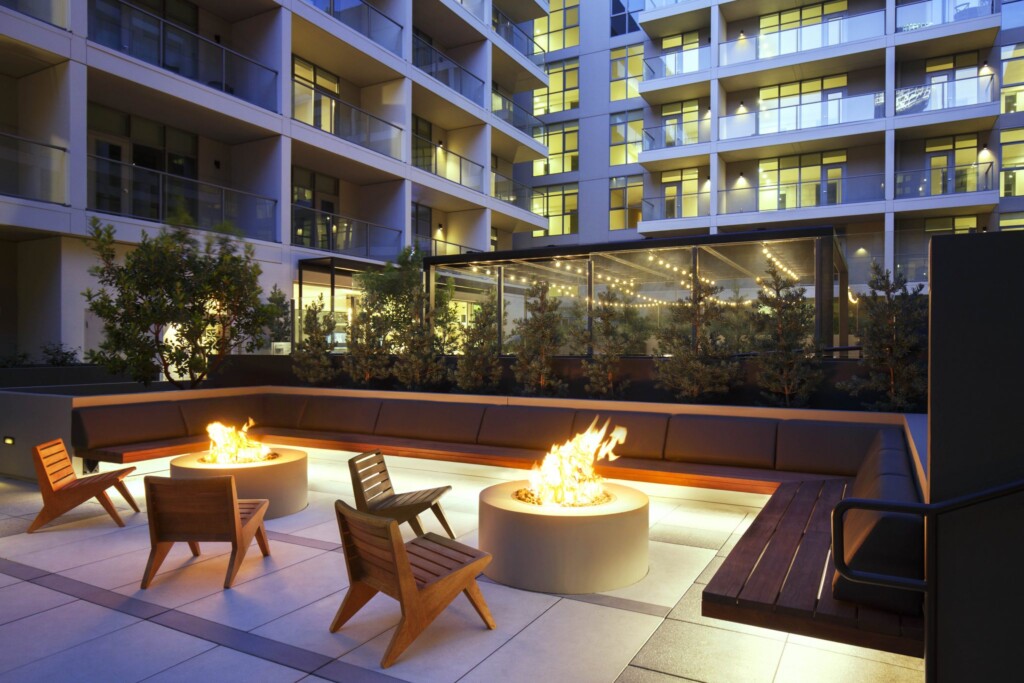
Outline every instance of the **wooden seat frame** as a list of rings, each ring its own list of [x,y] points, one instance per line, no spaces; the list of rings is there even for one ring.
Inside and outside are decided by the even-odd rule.
[[[151,550],[141,583],[142,590],[148,588],[174,543],[181,541],[187,542],[194,557],[200,555],[199,542],[230,542],[232,548],[223,588],[231,588],[254,536],[264,557],[271,555],[264,525],[264,516],[269,506],[268,499],[238,499],[234,479],[231,475],[196,479],[178,479],[150,476],[144,478],[150,529]]]
[[[360,511],[397,520],[399,523],[408,522],[418,537],[424,534],[418,515],[428,509],[432,510],[443,528],[450,538],[454,540],[455,536],[442,510],[439,500],[444,494],[451,490],[451,486],[446,486],[398,494],[394,492],[384,457],[379,449],[359,454],[348,461],[356,503],[356,508]]]
[[[32,533],[44,525],[94,497],[121,528],[125,526],[105,489],[114,486],[136,513],[140,508],[122,480],[137,468],[130,467],[78,478],[62,438],[34,446],[33,459],[44,506],[28,528],[26,533]]]

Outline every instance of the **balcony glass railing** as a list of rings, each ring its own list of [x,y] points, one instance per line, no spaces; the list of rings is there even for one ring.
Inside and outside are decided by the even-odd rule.
[[[708,216],[710,212],[710,193],[697,193],[695,194],[681,194],[663,195],[644,198],[642,204],[642,215],[644,221],[666,220]]]
[[[542,64],[544,57],[544,50],[531,36],[517,25],[496,7],[492,7],[492,27],[494,31],[515,49],[536,64]]]
[[[440,82],[481,106],[484,106],[484,82],[451,59],[428,44],[417,36],[413,36],[413,64],[418,68]]]
[[[351,255],[380,260],[394,260],[402,250],[402,230],[378,225],[327,212],[318,211],[311,208],[292,204],[292,217],[291,244],[342,254]]]
[[[646,0],[645,5],[646,10],[664,7],[668,7],[685,2],[689,2],[693,0]]]
[[[700,121],[670,124],[662,126],[645,128],[643,132],[643,150],[647,151],[666,148],[670,148],[706,142],[710,141],[710,121],[706,119]]]
[[[990,74],[981,76],[927,84],[897,88],[895,95],[895,112],[896,116],[949,109],[992,102],[995,94],[993,76]]]
[[[481,20],[484,20],[484,5],[483,0],[455,0],[464,7],[474,16]]]
[[[0,133],[0,195],[4,195],[59,204],[67,204],[67,151],[63,148],[10,134]]]
[[[534,137],[542,134],[545,128],[544,124],[536,117],[526,109],[516,104],[509,98],[496,91],[492,91],[492,113],[498,118],[506,122],[530,136]]]
[[[895,175],[895,195],[896,199],[947,195],[996,190],[996,180],[992,162],[957,166],[942,165],[927,169],[897,171]]]
[[[710,47],[704,47],[667,54],[656,57],[645,59],[645,79],[649,80],[687,74],[710,69]]]
[[[62,28],[68,28],[67,13],[67,0],[0,0],[0,6],[5,7]]]
[[[175,25],[155,15],[118,0],[89,0],[89,38],[95,42],[269,110],[277,112],[277,72],[241,54]]]
[[[295,119],[325,131],[339,138],[397,159],[402,159],[402,130],[394,125],[347,103],[333,95],[316,89],[306,82],[296,78],[293,82],[293,115]]]
[[[884,200],[884,173],[837,178],[824,181],[808,181],[796,183],[733,188],[719,192],[720,213],[729,214],[764,211],[775,211],[850,204]]]
[[[420,235],[416,235],[413,239],[416,250],[431,256],[455,255],[479,252],[480,250],[455,243]]]
[[[416,167],[480,192],[484,192],[483,179],[483,166],[468,159],[439,145],[435,145],[429,140],[420,136],[413,136],[412,164]]]
[[[992,11],[992,0],[925,0],[924,1],[900,5],[896,6],[896,32],[907,32],[942,24],[946,24],[972,18],[990,15]]]
[[[369,38],[394,54],[400,54],[401,48],[402,26],[374,7],[361,0],[305,0],[310,4],[327,13],[337,20]]]
[[[777,133],[870,120],[884,117],[884,93],[872,93],[861,95],[838,98],[721,117],[719,136],[722,140]]]
[[[756,60],[765,59],[863,40],[884,35],[884,9],[862,14],[837,18],[817,24],[737,39],[720,45],[720,64],[724,66]]]
[[[239,231],[244,237],[277,242],[275,199],[94,156],[88,159],[88,208],[94,211],[138,218],[162,223],[191,225],[204,230],[214,230],[227,223]]]
[[[534,195],[538,193],[532,188],[498,173],[492,173],[491,193],[493,197],[527,211],[532,211]]]

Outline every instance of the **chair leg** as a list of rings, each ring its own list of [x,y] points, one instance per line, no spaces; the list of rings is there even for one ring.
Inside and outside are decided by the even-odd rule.
[[[477,612],[489,629],[496,629],[496,624],[492,615],[476,580],[474,579],[463,591]]]
[[[44,506],[30,525],[26,531],[26,533],[33,533],[41,527],[60,516],[64,511],[56,508],[44,505]]]
[[[424,531],[417,515],[410,518],[408,522],[413,530],[417,537],[424,535]]]
[[[95,496],[106,511],[113,519],[119,527],[124,527],[125,524],[119,515],[110,498],[106,491],[101,491]]]
[[[405,614],[401,619],[381,661],[381,668],[389,668],[431,622]]]
[[[242,564],[248,548],[248,544],[241,545],[233,542],[224,588],[229,588],[231,587]]]
[[[269,542],[267,538],[264,524],[261,522],[255,533],[255,538],[263,556],[265,557],[271,555],[270,551]]]
[[[200,547],[198,542],[190,541],[189,540],[188,545],[194,557],[200,555]]]
[[[370,600],[379,591],[362,582],[355,582],[349,588],[346,595],[338,609],[329,629],[332,633],[336,632]]]
[[[148,588],[169,551],[173,545],[173,542],[157,542],[152,548],[147,563],[141,583],[141,588],[144,589]]]
[[[123,481],[124,480],[119,480],[114,485],[115,487],[125,500],[136,513],[140,512],[140,509],[134,498]]]
[[[453,541],[456,537],[445,516],[439,502],[435,502],[431,507],[431,509],[434,513],[443,528]]]

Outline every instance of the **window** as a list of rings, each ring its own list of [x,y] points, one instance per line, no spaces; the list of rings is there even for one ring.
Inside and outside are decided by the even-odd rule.
[[[533,164],[533,173],[534,177],[574,171],[578,171],[578,141],[579,137],[577,120],[558,124],[550,124],[542,131],[536,137],[546,144],[549,157],[535,160]]]
[[[548,230],[534,230],[533,237],[540,237],[559,235],[576,234],[578,227],[578,185],[574,184],[554,185],[535,188],[532,211],[548,219]]]
[[[293,115],[295,119],[316,127],[330,133],[335,133],[335,110],[337,106],[336,96],[339,94],[340,80],[337,76],[297,57],[293,57]],[[317,93],[326,93],[334,97],[325,97]]]
[[[706,191],[701,197],[699,185],[699,169],[694,168],[663,172],[661,177],[663,193],[663,219],[694,217],[709,214],[709,199]]]
[[[972,233],[977,230],[977,216],[948,216],[946,217],[936,217],[926,218],[924,222],[924,228],[925,232],[939,232],[959,234]]]
[[[579,0],[551,0],[549,7],[549,15],[535,20],[533,26],[534,40],[545,53],[579,45]]]
[[[672,103],[663,105],[661,109],[664,138],[664,147],[670,147],[695,143],[708,140],[708,124],[702,126],[699,117],[699,100],[689,100],[688,101]]]
[[[816,78],[764,87],[759,90],[759,132],[763,134],[794,130],[841,122],[841,101],[847,85],[847,74],[838,74],[820,78]],[[811,105],[815,103],[827,103],[820,107],[799,105]]]
[[[610,75],[610,98],[612,102],[639,96],[638,86],[643,79],[643,44],[629,46],[611,50]]]
[[[643,187],[643,176],[639,175],[610,177],[610,191],[609,230],[635,229],[641,216]]]
[[[549,63],[546,68],[549,80],[549,87],[534,90],[534,115],[538,116],[578,108],[579,104],[579,67],[577,58],[563,61]]]
[[[631,111],[612,114],[610,118],[610,166],[619,165],[637,162],[642,143],[643,129],[642,110]]]
[[[759,22],[760,33],[759,50],[761,57],[769,57],[811,49],[838,42],[837,36],[829,36],[826,43],[824,31],[817,30],[799,31],[795,29],[826,23],[829,33],[841,31],[841,23],[827,24],[831,20],[843,16],[847,9],[847,0],[835,0],[830,2],[818,3],[767,14],[761,16]]]
[[[1009,213],[1004,213],[1000,215],[1000,231],[1015,231],[1024,230],[1024,212],[1013,212]]]
[[[662,58],[665,77],[679,74],[690,73],[710,67],[708,51],[700,52],[700,34],[696,31],[661,38],[661,47],[664,54]]]
[[[637,16],[644,8],[645,3],[644,0],[611,0],[611,10],[610,14],[611,24],[610,36],[616,36],[623,35],[640,30],[637,21]]]
[[[1024,44],[1017,44],[1002,47],[1001,113],[1013,113],[1024,110]]]
[[[845,149],[827,152],[798,155],[760,160],[758,174],[758,210],[765,211],[838,204],[842,203],[843,175],[847,158]]]
[[[1001,131],[1000,136],[1002,156],[1002,166],[1000,182],[1000,197],[1011,197],[1024,196],[1024,129],[1007,129]]]

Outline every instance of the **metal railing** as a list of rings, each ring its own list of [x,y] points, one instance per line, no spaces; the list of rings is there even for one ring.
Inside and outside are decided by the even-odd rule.
[[[394,54],[401,54],[402,26],[372,6],[362,0],[305,0],[310,4],[330,15],[337,20],[369,38]]]
[[[721,117],[719,135],[722,140],[777,133],[883,118],[885,114],[884,93],[879,92],[818,101]]]
[[[929,27],[988,15],[992,13],[992,0],[927,0],[910,4],[896,5],[896,32],[907,32]]]
[[[317,89],[303,79],[293,79],[293,118],[325,131],[339,138],[397,159],[402,159],[402,129],[388,122],[345,102],[336,96]]]
[[[649,80],[697,72],[710,69],[710,49],[707,45],[699,48],[681,51],[645,59],[645,79]]]
[[[184,224],[207,230],[216,229],[227,222],[248,238],[278,242],[276,226],[276,203],[275,199],[138,166],[119,162],[91,155],[88,159],[88,208],[95,211],[171,224]]]
[[[274,112],[278,111],[277,72],[244,55],[182,28],[155,15],[120,0],[94,0],[89,3],[89,39],[97,43]]]
[[[455,243],[419,235],[413,237],[415,249],[431,256],[456,255],[471,253],[477,253],[481,250]]]
[[[996,188],[993,162],[954,166],[943,166],[929,169],[899,170],[895,172],[895,198],[925,197],[995,190]]]
[[[850,204],[884,200],[885,173],[856,176],[845,176],[837,179],[808,181],[785,184],[754,186],[719,191],[720,213],[731,214],[748,212],[775,211]]]
[[[493,197],[527,211],[532,211],[534,196],[539,193],[530,187],[496,172],[492,174],[491,193]]]
[[[480,192],[484,192],[483,179],[483,166],[447,149],[440,145],[436,145],[429,140],[417,135],[413,135],[412,164],[416,167]]]
[[[394,260],[402,250],[402,230],[378,225],[328,212],[319,211],[309,207],[293,204],[292,209],[291,244],[342,254],[358,256],[380,260]]]
[[[884,35],[884,9],[861,14],[836,18],[817,24],[735,39],[720,45],[720,64],[724,66],[756,60],[765,59],[863,40]]]
[[[492,112],[495,116],[532,137],[536,137],[544,132],[545,126],[539,119],[526,109],[518,105],[514,101],[493,89],[491,105]]]
[[[67,204],[67,150],[62,147],[40,142],[12,134],[0,133],[0,195],[4,195],[59,204]]]
[[[708,192],[692,194],[661,195],[650,197],[644,197],[642,201],[642,219],[645,221],[677,219],[706,216],[710,215],[711,196]]]
[[[895,112],[896,116],[988,103],[994,100],[995,92],[993,74],[906,87],[897,88],[895,94]]]
[[[710,141],[710,122],[707,118],[692,122],[681,122],[660,126],[643,128],[643,150],[647,151],[652,150],[676,147],[706,142]]]
[[[496,7],[492,7],[492,29],[516,50],[538,65],[542,64],[545,51],[533,38]]]
[[[68,29],[67,0],[48,0],[44,1],[34,0],[0,0],[0,6],[5,7],[58,27]]]
[[[433,78],[466,97],[480,106],[484,106],[484,82],[479,78],[417,36],[413,36],[413,64]]]

